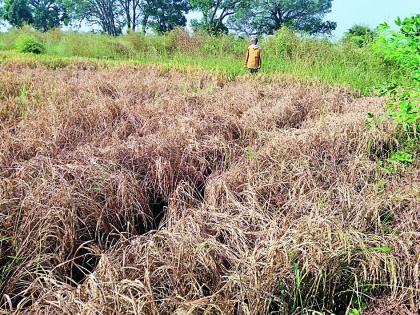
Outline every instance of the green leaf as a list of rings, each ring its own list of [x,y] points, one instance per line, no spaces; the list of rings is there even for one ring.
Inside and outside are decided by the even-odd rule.
[[[279,284],[279,290],[280,296],[284,297],[286,294],[286,287],[284,282],[282,282],[284,281],[280,279]]]
[[[406,164],[410,164],[414,162],[414,158],[412,154],[402,151],[398,151],[394,153],[393,153],[389,159],[390,162],[401,163]]]
[[[254,159],[257,159],[257,155],[253,150],[249,148],[245,148],[244,151],[248,158],[256,160]]]
[[[399,106],[403,109],[407,108],[409,106],[409,102],[407,101],[403,101],[399,103]]]
[[[357,309],[352,309],[351,311],[350,309],[349,315],[361,315],[361,312]]]
[[[391,253],[391,248],[387,246],[381,246],[379,247],[369,247],[368,249],[369,251],[380,252],[388,254]]]

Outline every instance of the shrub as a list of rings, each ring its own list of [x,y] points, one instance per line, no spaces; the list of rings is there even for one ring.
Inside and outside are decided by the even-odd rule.
[[[176,28],[171,31],[167,33],[165,37],[166,39],[166,51],[171,52],[177,51],[176,52],[197,54],[200,50],[203,44],[203,39],[201,36],[195,35],[192,36],[182,28]]]
[[[404,137],[412,138],[411,137],[417,138],[420,131],[419,119],[420,115],[420,94],[417,88],[403,87],[391,87],[386,89],[385,93],[383,95],[389,94],[391,98],[388,104],[388,109],[387,113],[389,117],[397,127],[401,128],[404,133]]]
[[[268,39],[265,46],[265,52],[270,55],[286,59],[293,59],[294,55],[295,54],[300,43],[300,40],[296,34],[290,29],[284,26],[280,31],[273,36]]]
[[[28,53],[41,54],[45,52],[45,48],[43,44],[35,38],[36,37],[25,35],[21,35],[23,36],[19,36],[16,40],[15,46],[18,51],[24,53]]]
[[[203,55],[220,56],[230,56],[234,58],[242,58],[246,50],[248,44],[248,40],[238,39],[231,35],[227,35],[211,36],[207,34],[203,33],[201,34],[197,34],[196,36],[200,37],[202,42],[201,52]]]
[[[127,44],[123,42],[109,40],[109,41],[106,42],[106,48],[105,50],[110,52],[113,59],[114,58],[128,58],[134,55],[135,53],[133,49]]]
[[[138,53],[140,52],[141,53],[145,52],[148,48],[147,43],[147,39],[145,35],[146,34],[135,32],[129,32],[124,38],[127,43],[134,51]]]
[[[420,56],[418,53],[418,49],[420,42],[420,13],[419,15],[409,18],[403,20],[399,19],[396,20],[396,25],[400,27],[400,31],[398,32],[392,30],[388,24],[384,23],[379,28],[379,35],[378,39],[375,43],[374,48],[377,54],[381,55],[387,62],[397,64],[402,68],[409,71],[415,80],[420,81],[420,70],[418,66],[420,63]]]
[[[344,41],[346,42],[350,42],[358,46],[359,47],[363,47],[367,45],[373,41],[375,36],[375,32],[368,27],[366,26],[359,25],[355,25],[347,31],[347,32],[344,36]]]
[[[420,14],[403,20],[399,18],[396,21],[396,25],[400,27],[400,31],[394,31],[386,24],[381,25],[379,29],[379,36],[373,46],[376,53],[384,59],[386,63],[391,64],[405,71],[410,79],[406,85],[400,82],[391,82],[382,88],[381,95],[389,96],[390,100],[388,104],[387,117],[395,127],[395,136],[398,140],[400,150],[404,150],[408,154],[413,154],[413,160],[418,150],[418,145],[412,145],[419,142],[420,124],[420,95],[419,91],[420,71],[418,66],[420,63],[420,57],[418,53],[420,29]]]
[[[390,116],[393,118],[395,123],[401,124],[405,131],[409,132],[418,129],[419,98],[418,85],[420,78],[420,70],[418,66],[420,63],[420,57],[418,53],[420,26],[420,15],[402,20],[398,18],[395,24],[401,28],[399,32],[392,31],[387,24],[383,24],[380,28],[380,36],[374,46],[377,53],[383,56],[386,61],[396,63],[401,68],[407,71],[408,75],[413,78],[413,82],[412,86],[402,86],[396,90],[395,84],[391,84],[389,88],[385,88],[385,93],[388,92],[392,97],[389,107]]]

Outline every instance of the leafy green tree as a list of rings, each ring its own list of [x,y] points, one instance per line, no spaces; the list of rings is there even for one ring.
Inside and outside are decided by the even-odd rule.
[[[32,26],[36,29],[44,32],[50,29],[60,26],[62,23],[67,22],[67,14],[65,6],[62,1],[56,0],[29,0],[29,3],[32,10],[33,19]]]
[[[75,13],[74,15],[77,20],[85,20],[88,24],[100,26],[103,32],[113,36],[121,35],[123,28],[126,24],[124,8],[120,4],[119,0],[74,0],[73,9]]]
[[[299,31],[303,31],[312,35],[317,34],[330,34],[337,26],[335,22],[329,21],[324,21],[325,15],[331,11],[333,0],[255,0],[252,5],[243,7],[234,14],[229,20],[228,26],[237,32],[249,35],[256,34],[272,34],[283,26],[287,26]]]
[[[344,36],[344,41],[351,42],[355,44],[360,47],[361,47],[365,46],[373,41],[375,36],[375,32],[368,27],[367,26],[359,25],[355,25],[347,31]]]
[[[168,32],[178,26],[185,26],[187,21],[185,14],[188,13],[190,7],[188,0],[147,0],[144,6],[144,13],[148,18],[148,26],[160,33]]]
[[[212,34],[226,33],[228,29],[225,24],[227,18],[233,15],[238,11],[242,11],[249,7],[250,3],[254,1],[246,0],[189,0],[192,8],[202,13],[203,17],[201,20],[192,21],[192,25],[195,30],[202,30]]]
[[[5,4],[2,15],[4,19],[11,25],[15,27],[21,27],[25,24],[30,24],[33,22],[33,18],[32,13],[27,0],[5,0]]]
[[[82,4],[79,16],[92,24],[100,25],[104,32],[113,35],[120,34],[123,27],[126,26],[128,30],[135,31],[139,28],[141,32],[145,33],[147,29],[153,29],[160,33],[166,32],[171,30],[178,26],[185,26],[187,21],[185,15],[190,8],[188,0],[69,0],[72,1],[80,1]]]
[[[42,31],[46,31],[52,28],[60,26],[63,23],[67,21],[66,17],[67,17],[66,9],[64,3],[59,0],[6,0],[3,18],[15,27],[21,27],[25,24],[31,25],[36,29]]]

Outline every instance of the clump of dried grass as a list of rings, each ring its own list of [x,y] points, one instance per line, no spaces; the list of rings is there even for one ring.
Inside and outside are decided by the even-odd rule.
[[[419,299],[418,264],[419,234],[415,192],[418,188],[418,176],[405,172],[398,178],[381,173],[369,154],[374,143],[393,141],[389,130],[367,131],[365,124],[366,112],[382,110],[382,99],[359,98],[344,91],[329,91],[323,86],[308,87],[263,79],[239,79],[230,83],[198,72],[188,76],[152,69],[123,68],[110,70],[69,68],[55,71],[40,68],[14,68],[10,65],[2,69],[0,112],[7,112],[15,106],[22,86],[27,87],[25,115],[4,115],[0,117],[0,201],[1,255],[0,268],[3,278],[0,288],[3,310],[28,313],[135,314],[287,314],[320,311],[345,311],[368,285],[371,295],[405,300],[405,309],[415,312]],[[383,219],[386,212],[393,212],[394,219],[387,221]]]

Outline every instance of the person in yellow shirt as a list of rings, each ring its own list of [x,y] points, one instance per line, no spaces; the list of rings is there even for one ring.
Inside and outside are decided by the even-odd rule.
[[[256,37],[252,37],[251,40],[251,44],[248,48],[247,50],[247,54],[245,62],[245,67],[253,74],[257,73],[260,68],[261,68],[262,60],[262,51],[260,47],[258,45],[258,38]]]

